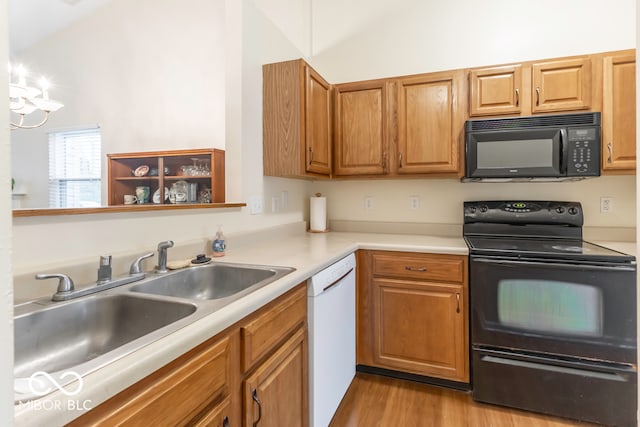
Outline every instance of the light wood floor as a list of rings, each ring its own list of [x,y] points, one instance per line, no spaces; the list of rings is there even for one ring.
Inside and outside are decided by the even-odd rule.
[[[358,373],[345,396],[332,421],[331,427],[489,427],[552,427],[593,426],[591,424],[557,418],[473,401],[470,393],[413,382],[400,380],[369,374]]]

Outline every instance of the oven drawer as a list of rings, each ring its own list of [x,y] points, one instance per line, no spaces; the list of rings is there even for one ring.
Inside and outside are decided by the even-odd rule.
[[[486,349],[473,349],[473,396],[474,400],[609,425],[624,426],[636,426],[637,390],[637,373],[630,367],[603,364],[591,366],[580,363],[571,363],[566,360],[560,361],[548,358],[532,357],[509,352]]]
[[[462,282],[464,278],[464,271],[466,256],[422,254],[412,253],[411,254],[401,253],[386,254],[382,253],[377,253],[372,256],[373,262],[373,274],[376,276],[417,279],[422,280],[429,280],[451,282]]]

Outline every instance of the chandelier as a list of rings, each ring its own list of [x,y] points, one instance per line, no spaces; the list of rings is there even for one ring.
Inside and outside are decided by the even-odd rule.
[[[14,73],[18,78],[18,83],[12,82],[12,68],[9,64],[9,102],[11,112],[20,117],[15,123],[12,118],[10,124],[11,130],[20,129],[32,129],[41,126],[47,122],[50,112],[54,112],[63,107],[62,103],[50,99],[48,94],[49,84],[47,80],[43,77],[39,80],[39,88],[27,84],[27,72],[22,65],[18,66]],[[40,122],[33,124],[25,124],[25,117],[36,111],[41,111],[44,115]]]

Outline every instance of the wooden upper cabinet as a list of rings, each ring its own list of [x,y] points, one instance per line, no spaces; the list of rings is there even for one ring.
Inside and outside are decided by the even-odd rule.
[[[470,116],[479,116],[509,114],[520,114],[522,110],[521,106],[522,86],[522,65],[510,65],[508,66],[495,67],[471,70],[469,74],[469,110]]]
[[[302,59],[263,65],[263,155],[264,175],[273,176],[302,177],[328,177],[331,173],[331,86]]]
[[[397,171],[401,174],[454,173],[459,170],[459,138],[463,128],[464,116],[461,97],[464,84],[463,79],[464,74],[462,69],[449,72],[433,73],[397,79],[397,136],[398,140]]]
[[[305,113],[305,117],[306,167],[306,171],[310,173],[315,173],[325,175],[331,175],[331,86],[320,75],[307,65],[305,65],[305,83],[306,87],[305,100],[306,104]]]
[[[587,109],[591,107],[592,78],[591,73],[591,58],[586,57],[582,58],[564,59],[543,62],[532,63],[532,113],[550,112]]]
[[[343,84],[334,86],[334,174],[338,176],[353,175],[378,175],[387,173],[388,169],[388,106],[389,81],[373,81]]]
[[[636,162],[636,78],[635,50],[603,57],[603,97],[602,120],[602,171],[622,171],[635,172]]]

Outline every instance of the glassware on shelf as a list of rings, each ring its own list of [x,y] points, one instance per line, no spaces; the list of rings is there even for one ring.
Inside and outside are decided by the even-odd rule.
[[[210,169],[209,164],[209,160],[207,159],[197,159],[198,171],[200,176],[209,176],[211,172]]]
[[[211,189],[207,187],[204,187],[204,188],[200,190],[198,200],[199,203],[210,203],[212,202],[212,198]]]

